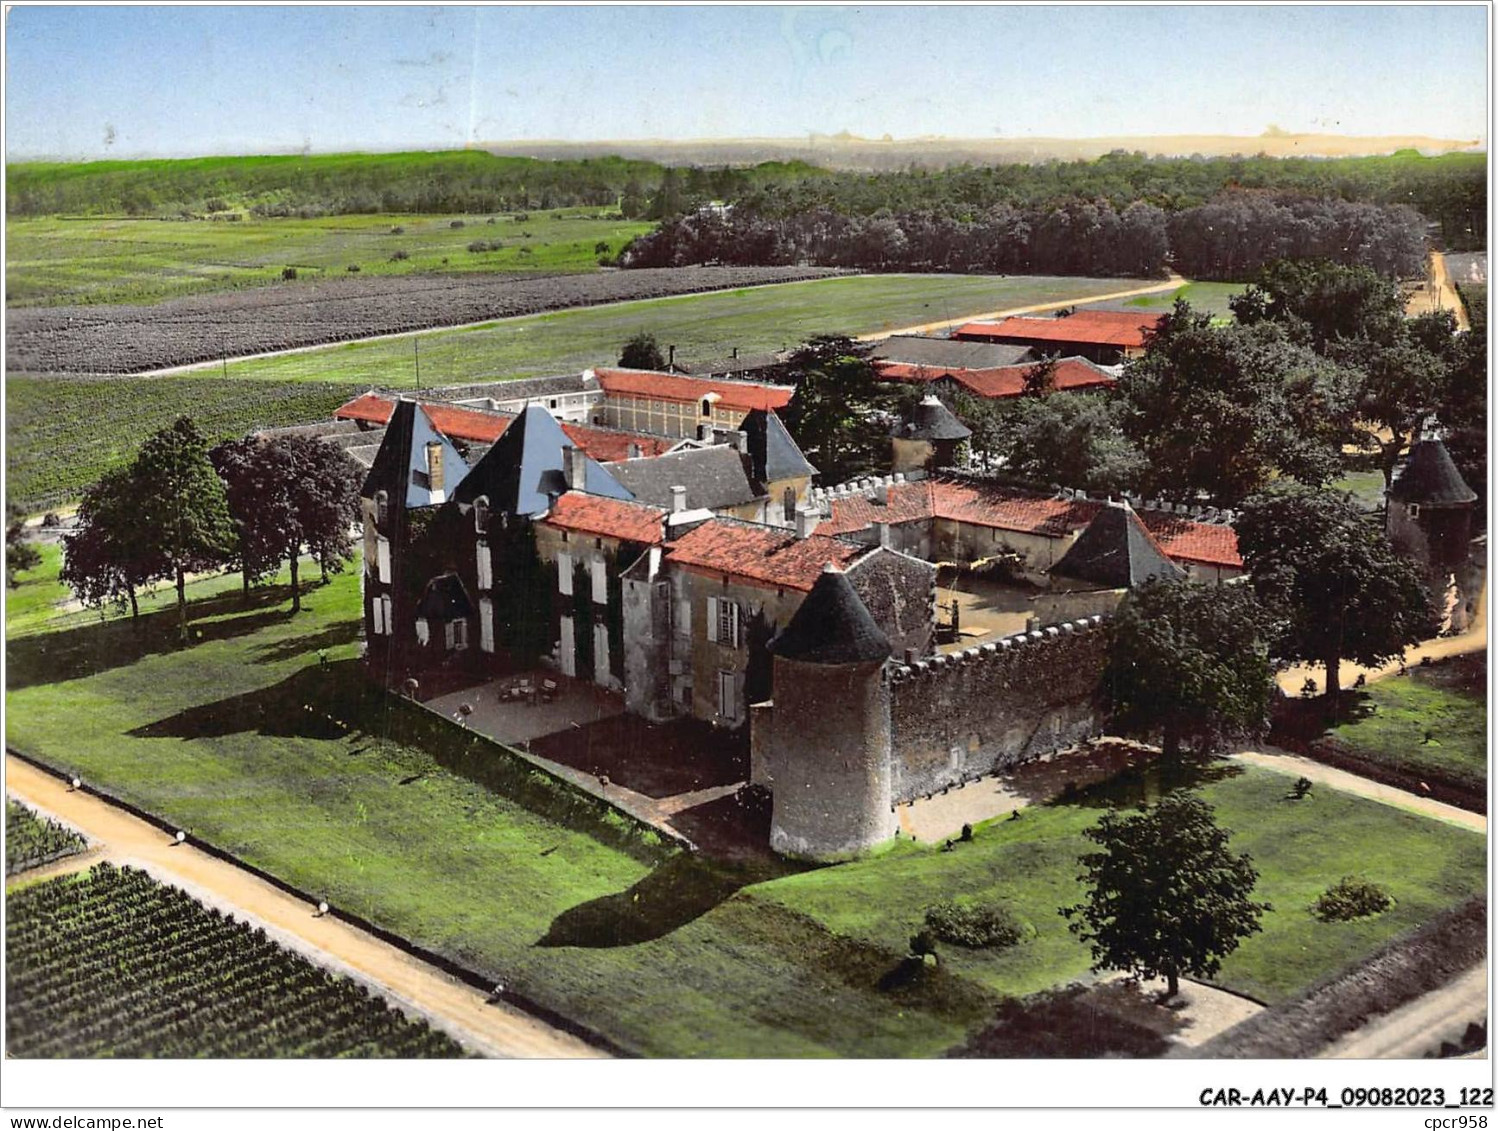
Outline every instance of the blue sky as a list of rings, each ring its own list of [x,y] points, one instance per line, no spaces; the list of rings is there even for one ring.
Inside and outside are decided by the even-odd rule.
[[[1185,133],[1258,134],[1271,125],[1292,131],[1486,138],[1487,12],[1483,6],[1335,7],[1162,7],[1131,4],[1111,7],[261,7],[15,7],[7,20],[6,157],[82,157],[449,147],[497,140],[802,136],[846,130],[863,136],[1062,137]]]

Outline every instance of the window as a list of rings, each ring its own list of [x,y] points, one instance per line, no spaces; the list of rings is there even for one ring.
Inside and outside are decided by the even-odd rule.
[[[430,635],[429,624],[425,618],[418,618],[415,622],[415,633],[419,644],[423,646],[427,645],[430,639]]]
[[[558,579],[558,585],[560,593],[565,596],[571,596],[573,592],[573,567],[572,556],[568,553],[558,553],[557,559]]]
[[[462,618],[444,623],[444,631],[446,647],[450,650],[465,650],[468,646],[468,621]]]
[[[676,634],[686,637],[691,637],[692,607],[690,599],[684,598],[675,603],[673,622],[673,628]]]
[[[480,630],[480,650],[486,653],[493,653],[495,649],[493,607],[493,602],[489,598],[485,597],[479,600]]]
[[[477,543],[476,550],[477,584],[479,589],[487,589],[493,586],[491,559],[487,542],[481,540]]]
[[[371,602],[372,630],[374,634],[383,635],[387,633],[385,614],[385,600],[376,596]]]
[[[700,415],[704,418],[710,418],[712,414],[712,406],[710,398],[703,398],[700,405]]]
[[[718,716],[726,721],[737,721],[738,715],[735,672],[730,671],[718,671]]]
[[[607,604],[608,600],[607,571],[606,563],[602,558],[594,558],[590,562],[592,601],[597,604]]]
[[[384,489],[375,493],[376,521],[377,525],[384,526],[388,521],[388,494]]]
[[[376,552],[377,566],[377,577],[380,582],[387,584],[391,582],[391,559],[390,544],[387,538],[380,536],[377,540]]]
[[[784,521],[789,524],[795,523],[796,503],[796,492],[794,487],[787,486],[783,492],[782,504]]]
[[[708,597],[707,627],[708,641],[718,643],[726,647],[737,648],[740,644],[740,613],[737,603],[723,599]]]
[[[387,595],[379,598],[378,603],[382,610],[384,626],[383,632],[392,635],[394,631],[393,618],[392,601],[391,597]]]
[[[1419,505],[1412,503],[1407,505],[1407,513],[1410,518],[1418,518],[1420,511]]]
[[[575,644],[573,620],[570,616],[561,616],[560,621],[560,634],[558,650],[558,664],[563,674],[572,677],[576,675],[575,666]]]
[[[606,625],[595,621],[593,628],[594,681],[603,687],[609,683],[610,671],[610,655],[608,630]]]
[[[473,511],[475,530],[480,536],[484,535],[487,531],[490,519],[490,511],[489,502],[486,496],[480,496],[474,501]]]

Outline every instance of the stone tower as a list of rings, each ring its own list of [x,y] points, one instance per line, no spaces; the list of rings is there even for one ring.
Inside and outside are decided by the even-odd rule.
[[[972,434],[935,395],[931,394],[921,400],[906,419],[897,424],[891,432],[892,454],[892,470],[899,472],[955,466],[958,446]]]
[[[1471,536],[1472,512],[1477,496],[1462,477],[1440,439],[1422,439],[1413,446],[1404,467],[1388,491],[1387,530],[1391,543],[1402,553],[1418,563],[1426,575],[1435,607],[1452,629],[1460,631],[1467,627],[1481,583],[1471,562]]]
[[[815,859],[834,859],[855,854],[892,838],[897,826],[892,807],[891,756],[888,688],[882,672],[891,646],[844,573],[829,563],[782,633],[772,643],[774,705],[768,764],[773,794],[771,847],[785,855]]]

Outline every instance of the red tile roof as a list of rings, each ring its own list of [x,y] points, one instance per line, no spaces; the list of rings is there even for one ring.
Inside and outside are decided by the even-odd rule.
[[[844,566],[870,549],[816,533],[802,540],[790,533],[718,517],[703,523],[671,543],[666,557],[680,566],[714,575],[725,575],[740,583],[809,592],[828,560]]]
[[[889,487],[885,506],[861,496],[837,499],[832,502],[832,517],[816,527],[819,535],[843,535],[857,533],[877,521],[898,524],[935,518],[1047,537],[1060,537],[1087,527],[1102,505],[1101,501],[1040,495],[1013,488],[957,481],[931,479]],[[1140,511],[1139,518],[1169,558],[1237,569],[1243,568],[1235,531],[1230,526],[1198,522],[1162,512]]]
[[[895,380],[928,382],[943,378],[951,379],[976,396],[993,399],[1016,397],[1023,394],[1026,375],[1034,364],[977,369],[947,369],[887,362],[875,362],[880,378]],[[1117,382],[1115,377],[1082,358],[1065,358],[1058,361],[1055,373],[1055,388],[1059,391],[1114,387]]]
[[[1125,348],[1140,348],[1144,346],[1147,333],[1155,328],[1162,316],[1157,314],[1148,315],[1119,311],[1079,310],[1064,318],[1011,317],[998,322],[970,322],[958,328],[953,336],[960,339],[997,341],[1070,343]]]
[[[421,407],[437,429],[451,438],[480,443],[493,443],[501,436],[514,418],[513,414],[482,411],[443,402],[422,402]],[[638,445],[642,456],[661,455],[672,446],[672,442],[658,437],[568,423],[561,423],[564,433],[599,463],[630,458],[630,445]],[[358,420],[381,425],[388,423],[394,407],[394,399],[373,393],[366,393],[342,406],[334,414],[335,419]]]
[[[748,411],[781,409],[789,403],[793,390],[788,387],[737,381],[707,380],[676,374],[614,368],[594,370],[604,394],[631,396],[682,403],[695,403],[705,396],[716,393],[723,407]]]
[[[663,519],[666,512],[661,508],[572,491],[558,497],[542,524],[550,527],[649,545],[657,545],[663,543]]]

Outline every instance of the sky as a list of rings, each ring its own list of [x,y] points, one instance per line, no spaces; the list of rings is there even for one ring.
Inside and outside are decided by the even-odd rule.
[[[1486,140],[1488,13],[1483,5],[1174,7],[1130,3],[1113,6],[1024,6],[158,7],[12,6],[6,22],[6,159],[453,148],[488,141],[797,137],[846,131],[865,137],[1092,137],[1202,133],[1256,136],[1266,130]]]

